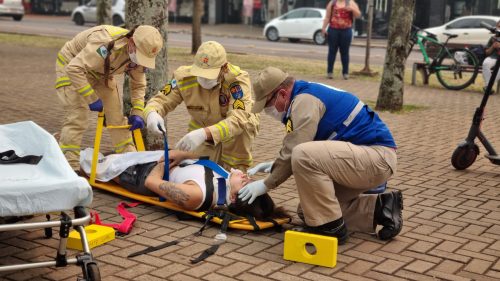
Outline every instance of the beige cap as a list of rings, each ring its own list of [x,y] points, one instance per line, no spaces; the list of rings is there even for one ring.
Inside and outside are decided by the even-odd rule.
[[[151,26],[147,25],[142,25],[137,27],[133,35],[133,39],[136,47],[136,51],[137,63],[142,66],[152,69],[156,68],[155,67],[155,59],[157,55],[162,48],[163,44],[163,39],[161,35],[157,29]]]
[[[267,101],[268,96],[282,83],[283,83],[288,76],[288,74],[277,68],[273,67],[268,67],[261,71],[256,78],[253,83],[253,88],[255,99],[255,103],[252,109],[252,113],[258,113],[262,111]]]
[[[194,58],[194,62],[190,71],[193,76],[197,76],[202,77],[208,79],[216,79],[220,72],[221,67],[226,63],[227,63],[226,52],[223,46],[219,43],[215,41],[208,41],[201,44]]]

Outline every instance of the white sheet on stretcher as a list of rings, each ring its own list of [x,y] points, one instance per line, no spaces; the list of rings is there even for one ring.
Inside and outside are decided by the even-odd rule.
[[[71,210],[77,206],[88,206],[92,201],[92,190],[86,179],[76,175],[66,160],[53,136],[31,121],[0,125],[0,153],[12,149],[19,156],[34,155],[43,157],[37,165],[21,164],[0,164],[0,217],[9,216],[16,216],[45,213],[58,211]]]
[[[100,152],[98,158],[98,163],[96,171],[96,179],[103,182],[107,182],[118,176],[129,167],[135,165],[158,161],[164,154],[164,151],[144,151],[140,152],[131,152],[120,154],[111,154],[105,157]],[[93,153],[93,148],[87,148],[80,152],[80,163],[81,167],[87,175],[90,175]]]

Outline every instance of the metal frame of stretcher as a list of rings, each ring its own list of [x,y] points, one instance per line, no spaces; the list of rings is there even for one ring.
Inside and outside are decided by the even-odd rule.
[[[5,231],[19,230],[36,229],[42,228],[49,229],[53,227],[60,227],[59,235],[60,239],[55,260],[51,261],[38,262],[0,266],[0,272],[7,271],[11,271],[53,266],[60,267],[64,267],[71,264],[76,264],[82,268],[83,278],[78,278],[78,280],[85,281],[97,281],[101,280],[99,270],[96,263],[93,259],[83,225],[89,224],[90,219],[90,215],[86,212],[84,207],[78,206],[74,208],[75,219],[73,219],[65,213],[61,211],[61,219],[57,221],[22,223],[4,224],[0,225],[0,232]],[[79,232],[81,239],[83,253],[77,255],[73,258],[67,258],[66,253],[67,241],[70,229],[73,226]],[[51,237],[51,231],[46,231],[47,238]]]
[[[104,128],[104,113],[100,112],[98,115],[91,168],[91,172],[89,180],[90,185],[97,188],[143,202],[162,207],[175,211],[182,212],[198,218],[206,218],[206,212],[189,211],[185,210],[170,202],[159,200],[159,197],[153,197],[136,194],[125,189],[116,183],[112,182],[102,182],[96,181],[96,175],[98,159],[103,128]],[[253,231],[256,230],[255,224],[260,229],[272,228],[276,226],[276,223],[280,225],[291,222],[291,218],[280,218],[274,219],[274,223],[270,221],[256,221],[254,225],[244,217],[240,217],[236,219],[230,220],[228,226],[230,228]],[[140,129],[133,130],[134,141],[136,145],[137,151],[145,151],[145,147]],[[109,129],[123,129],[130,128],[130,125],[124,125],[120,126],[105,126]],[[214,216],[211,221],[218,224],[222,224],[222,219],[218,217]]]

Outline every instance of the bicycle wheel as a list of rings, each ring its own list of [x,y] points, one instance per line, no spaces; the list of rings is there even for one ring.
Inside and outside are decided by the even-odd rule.
[[[438,59],[438,61],[434,68],[436,72],[439,82],[446,88],[452,90],[460,90],[467,87],[474,82],[479,70],[479,64],[477,59],[473,53],[466,49],[449,49],[448,52],[444,52]]]

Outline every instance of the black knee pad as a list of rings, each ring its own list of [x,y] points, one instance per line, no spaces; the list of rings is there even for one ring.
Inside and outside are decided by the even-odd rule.
[[[157,196],[157,194],[151,191],[145,187],[145,182],[147,177],[151,171],[157,164],[157,162],[150,162],[148,163],[135,165],[127,168],[124,172],[122,172],[119,176],[120,185],[129,191],[138,194],[148,196]]]

